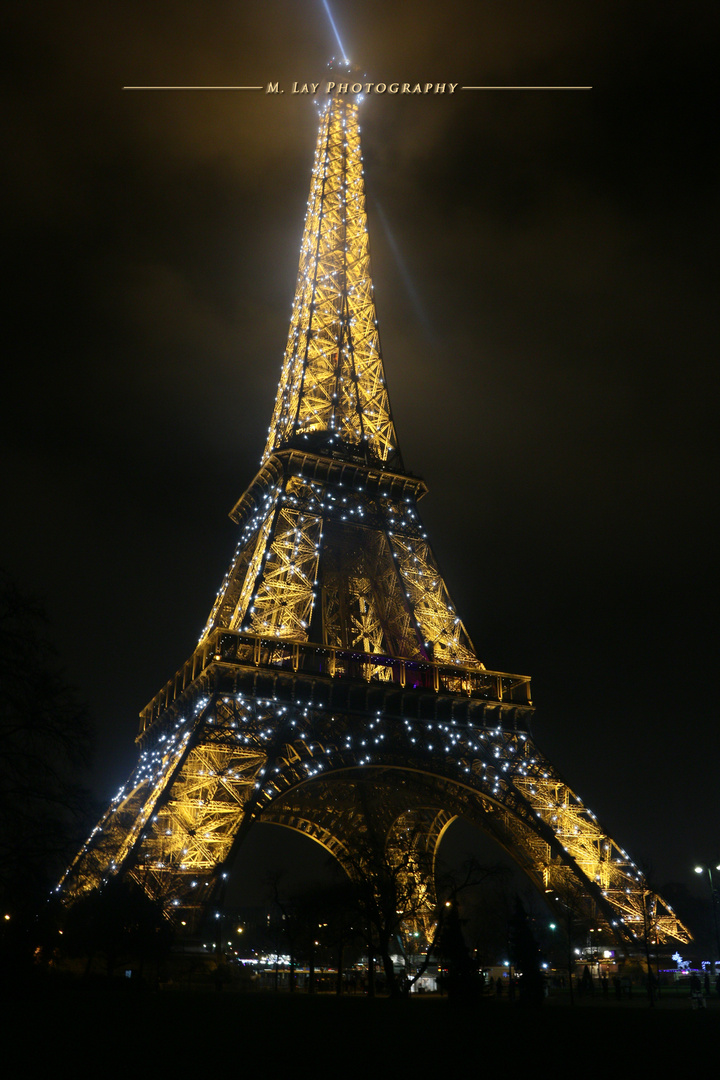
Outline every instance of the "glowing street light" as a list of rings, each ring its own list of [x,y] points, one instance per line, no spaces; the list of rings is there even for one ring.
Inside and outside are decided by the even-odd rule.
[[[713,880],[712,871],[713,867],[699,864],[694,867],[696,873],[700,874],[707,873],[709,884],[715,934],[716,954],[715,960],[720,960],[720,930],[718,922],[717,905],[717,900]],[[714,869],[720,872],[720,864],[716,864]]]

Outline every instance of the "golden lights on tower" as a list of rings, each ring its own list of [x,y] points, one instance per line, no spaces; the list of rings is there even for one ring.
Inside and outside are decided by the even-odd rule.
[[[529,723],[532,707],[529,677],[485,670],[452,602],[416,508],[426,484],[404,471],[387,392],[371,280],[357,104],[333,97],[321,114],[290,327],[272,419],[260,470],[232,512],[240,532],[237,547],[195,652],[142,712],[139,763],[58,887],[71,898],[119,873],[132,876],[181,923],[195,926],[218,892],[229,862],[255,820],[274,822],[303,833],[332,853],[352,877],[363,864],[362,839],[369,831],[361,806],[369,783],[389,856],[413,875],[426,924],[436,899],[431,869],[442,834],[460,816],[488,832],[513,855],[540,890],[561,907],[580,892],[583,913],[625,945],[641,935],[650,917],[656,940],[688,941],[688,932],[533,743]]]

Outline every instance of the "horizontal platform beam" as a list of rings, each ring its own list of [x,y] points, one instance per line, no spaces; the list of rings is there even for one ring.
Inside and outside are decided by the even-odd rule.
[[[390,715],[435,716],[437,698],[454,702],[448,707],[456,717],[483,723],[482,713],[491,706],[494,715],[511,710],[528,717],[532,712],[530,677],[455,665],[442,665],[422,660],[397,658],[217,629],[199,646],[185,664],[141,712],[140,738],[168,711],[191,695],[201,681],[209,682],[211,676],[232,674],[238,691],[258,696],[275,696],[350,711],[382,711]]]

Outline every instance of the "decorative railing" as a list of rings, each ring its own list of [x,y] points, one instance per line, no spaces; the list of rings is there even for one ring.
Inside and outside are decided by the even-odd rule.
[[[494,704],[503,704],[526,709],[532,708],[530,677],[453,664],[439,664],[423,659],[393,657],[307,642],[301,642],[217,629],[204,640],[186,662],[141,712],[141,734],[201,677],[224,666],[292,673],[308,678],[316,675],[325,678],[393,684],[408,690],[433,691],[438,694],[462,695]]]

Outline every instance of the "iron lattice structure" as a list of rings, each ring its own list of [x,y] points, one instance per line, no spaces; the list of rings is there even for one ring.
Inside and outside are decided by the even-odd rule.
[[[440,841],[451,822],[461,816],[498,840],[557,909],[591,921],[626,949],[649,931],[657,941],[689,941],[689,933],[535,745],[530,728],[532,709],[529,677],[485,670],[455,609],[416,509],[426,485],[403,469],[385,381],[371,282],[357,107],[338,98],[327,105],[321,119],[289,335],[272,421],[260,470],[232,512],[241,536],[196,650],[141,714],[139,762],[59,886],[69,899],[117,874],[130,875],[165,903],[170,916],[193,927],[217,900],[234,855],[255,821],[290,827],[324,846],[354,879],[368,871],[369,812],[387,858],[402,867],[421,900],[415,919],[431,922],[436,900],[432,870]]]

